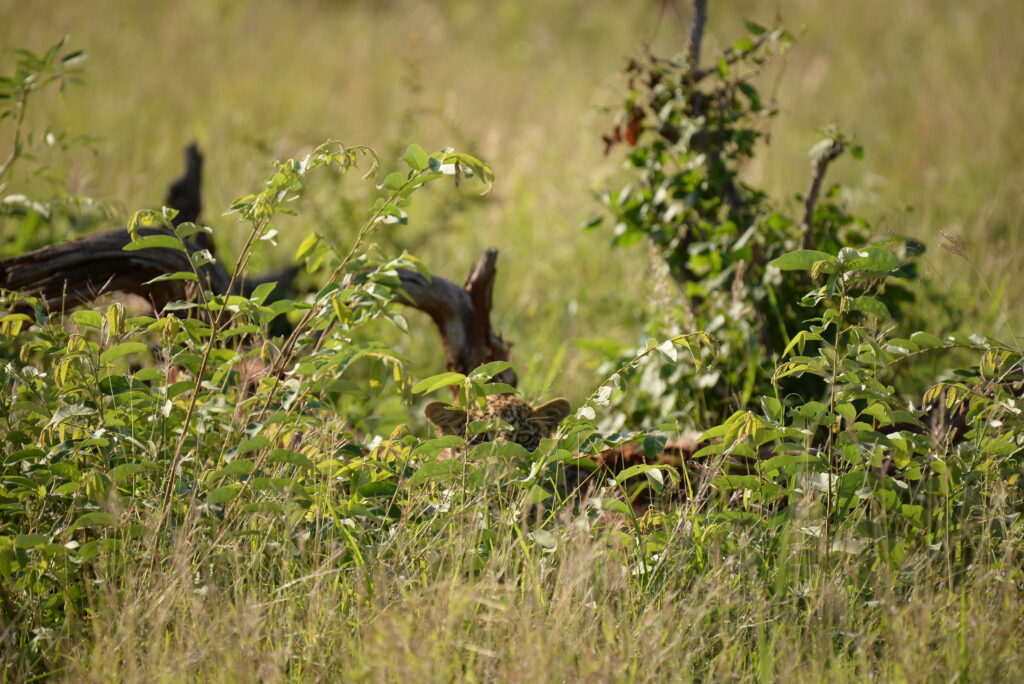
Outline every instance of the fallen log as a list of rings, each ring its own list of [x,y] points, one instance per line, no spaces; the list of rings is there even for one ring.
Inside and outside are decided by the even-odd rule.
[[[148,301],[155,312],[160,312],[171,302],[196,298],[195,282],[184,280],[150,281],[161,275],[192,270],[186,252],[167,248],[149,248],[133,251],[123,249],[130,241],[128,230],[121,228],[88,235],[63,244],[50,246],[0,261],[0,288],[36,296],[47,311],[62,312],[114,292],[134,294]],[[478,366],[491,361],[508,359],[509,346],[494,331],[490,323],[491,299],[496,272],[497,250],[489,249],[482,255],[463,287],[440,277],[428,278],[413,270],[399,269],[402,291],[398,301],[429,314],[442,340],[449,369],[467,374]],[[209,263],[197,269],[203,288],[217,295],[227,294],[230,277],[219,263]],[[246,296],[260,283],[274,281],[287,289],[299,270],[291,266],[275,273],[242,281],[235,290]],[[140,228],[140,235],[173,235],[169,230],[160,228]],[[516,383],[515,373],[510,369],[497,376],[496,380],[512,385]],[[186,240],[186,247],[192,252],[200,248]]]
[[[131,240],[127,229],[120,228],[88,235],[62,244],[44,247],[15,257],[0,260],[0,288],[28,294],[39,298],[43,307],[50,311],[60,311],[92,301],[109,292],[120,292],[138,295],[150,303],[156,311],[161,311],[168,303],[194,296],[195,284],[185,280],[173,280],[149,283],[153,279],[162,275],[192,270],[188,255],[182,251],[165,248],[150,248],[134,251],[123,251]],[[205,288],[216,293],[227,293],[229,279],[223,268],[212,262],[199,268],[198,274]],[[158,228],[140,228],[140,235],[173,235],[169,230]],[[194,244],[185,243],[192,250],[199,249]]]

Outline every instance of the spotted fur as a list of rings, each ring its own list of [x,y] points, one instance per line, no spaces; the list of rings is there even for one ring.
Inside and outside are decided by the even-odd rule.
[[[569,402],[563,398],[556,399],[535,408],[512,395],[488,395],[486,411],[476,408],[470,411],[437,401],[429,403],[425,408],[424,412],[429,422],[436,427],[441,435],[453,435],[465,437],[468,423],[484,419],[489,422],[497,420],[507,423],[509,427],[501,427],[468,437],[468,444],[473,445],[498,440],[505,440],[519,444],[531,452],[537,449],[542,439],[552,436],[560,423],[572,411]]]

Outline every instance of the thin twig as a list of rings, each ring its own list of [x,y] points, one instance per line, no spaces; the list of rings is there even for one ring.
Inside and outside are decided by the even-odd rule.
[[[691,82],[696,83],[702,80],[708,76],[718,71],[719,67],[719,61],[723,61],[727,64],[730,65],[742,59],[757,50],[772,37],[772,33],[766,32],[757,37],[750,45],[743,49],[729,48],[723,52],[715,64],[702,68],[695,68],[689,73],[688,77]]]
[[[19,111],[13,134],[13,145],[11,153],[0,168],[0,178],[3,178],[16,160],[21,154],[21,134],[27,106],[28,96],[28,92],[25,92],[21,97],[18,103],[18,107]]]

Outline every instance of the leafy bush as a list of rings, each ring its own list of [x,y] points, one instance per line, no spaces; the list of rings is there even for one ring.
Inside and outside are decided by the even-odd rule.
[[[3,424],[2,509],[0,516],[0,571],[5,579],[4,602],[8,616],[22,615],[22,638],[61,624],[84,609],[92,566],[114,551],[124,558],[148,554],[157,569],[176,536],[189,529],[206,541],[198,555],[215,554],[219,541],[260,530],[278,543],[293,547],[300,535],[327,535],[344,541],[379,528],[399,514],[396,485],[407,473],[410,449],[391,440],[369,447],[336,412],[341,395],[356,393],[367,403],[384,390],[408,396],[412,382],[401,358],[381,344],[358,342],[354,334],[375,319],[405,325],[389,307],[399,284],[395,268],[421,268],[412,257],[382,258],[367,241],[376,230],[406,221],[404,209],[419,188],[442,177],[474,176],[490,186],[490,168],[469,155],[446,150],[432,156],[411,144],[403,159],[411,170],[387,174],[362,226],[344,251],[314,234],[302,243],[296,258],[327,275],[312,299],[266,301],[275,284],[257,286],[250,296],[219,295],[197,287],[197,301],[171,303],[161,316],[130,315],[119,300],[104,310],[75,310],[67,320],[41,309],[31,298],[8,293],[8,303],[34,307],[34,315],[10,312],[0,320],[10,354],[0,373],[0,420]],[[366,178],[375,172],[378,161],[370,149],[327,142],[303,159],[277,162],[264,190],[238,199],[231,208],[250,229],[230,275],[232,284],[244,279],[250,251],[259,240],[274,240],[273,222],[296,211],[290,208],[319,168],[349,173],[366,157],[372,162]],[[156,278],[200,282],[199,268],[214,260],[210,253],[188,245],[189,236],[211,229],[186,222],[172,228],[173,210],[136,212],[127,226],[133,241],[124,249],[169,248],[189,255],[193,269]],[[288,338],[269,338],[267,324],[280,314],[296,319]],[[350,370],[361,365],[370,379],[365,389],[347,379]],[[375,521],[367,530],[345,531],[352,516]]]
[[[675,524],[729,522],[799,530],[820,539],[825,548],[868,554],[899,567],[908,547],[931,548],[963,560],[981,518],[1005,531],[1015,527],[1020,511],[1021,423],[1021,349],[980,335],[940,337],[914,328],[933,323],[922,315],[922,301],[947,303],[934,285],[915,281],[923,244],[898,238],[872,239],[873,228],[839,204],[840,190],[834,187],[818,202],[827,165],[847,149],[860,159],[860,147],[833,128],[810,152],[812,176],[801,219],[790,218],[762,192],[742,181],[743,165],[757,153],[765,122],[777,113],[763,102],[751,79],[792,43],[791,34],[747,23],[751,35],[736,42],[711,68],[700,68],[688,58],[633,60],[627,68],[630,90],[613,132],[604,139],[609,150],[626,145],[627,184],[600,197],[614,219],[613,248],[649,240],[678,288],[676,295],[656,294],[661,308],[647,330],[654,336],[699,329],[710,336],[694,365],[670,355],[648,355],[615,374],[620,391],[605,397],[613,411],[602,425],[606,433],[646,425],[670,432],[698,428],[704,446],[695,453],[685,489],[688,496],[716,495],[722,505],[687,514]],[[651,536],[662,549],[672,514]],[[977,367],[956,367],[966,352],[982,359]],[[628,354],[608,359],[603,371],[619,369]],[[935,383],[935,369],[957,381]]]
[[[860,159],[861,147],[834,129],[810,151],[815,181],[804,200],[804,217],[792,219],[779,204],[742,180],[744,167],[756,154],[766,126],[778,111],[764,101],[751,80],[791,45],[793,38],[784,28],[770,31],[748,22],[751,36],[738,41],[710,68],[697,68],[685,58],[632,60],[627,69],[630,89],[613,132],[605,138],[608,151],[626,144],[627,181],[620,189],[600,195],[614,222],[612,247],[627,247],[647,238],[663,261],[679,292],[654,294],[662,313],[652,319],[649,333],[655,337],[700,330],[715,336],[718,344],[703,370],[695,373],[691,365],[664,364],[655,356],[639,370],[638,385],[615,400],[619,413],[610,426],[649,424],[673,416],[689,428],[716,422],[771,391],[772,367],[809,313],[802,300],[809,278],[783,278],[772,260],[796,248],[810,247],[834,254],[843,246],[896,245],[902,266],[896,274],[902,279],[917,277],[913,259],[924,251],[920,242],[895,238],[873,241],[870,225],[843,209],[836,186],[826,193],[825,202],[816,202],[827,165],[847,149]],[[914,316],[907,286],[891,281],[879,296],[897,316]],[[820,383],[795,383],[791,389],[806,397],[823,388]],[[651,282],[657,289],[658,267],[652,267]],[[621,356],[604,367],[608,371],[622,362]]]

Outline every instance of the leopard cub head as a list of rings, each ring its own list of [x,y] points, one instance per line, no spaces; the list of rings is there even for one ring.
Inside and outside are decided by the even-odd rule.
[[[424,409],[425,416],[441,435],[452,435],[465,437],[468,424],[473,421],[498,419],[508,424],[508,428],[501,428],[471,436],[467,441],[471,445],[498,440],[516,442],[531,452],[537,449],[542,439],[552,436],[561,422],[572,411],[569,402],[563,398],[556,399],[535,407],[511,395],[488,395],[486,410],[475,408],[469,411],[440,401],[431,402]]]

